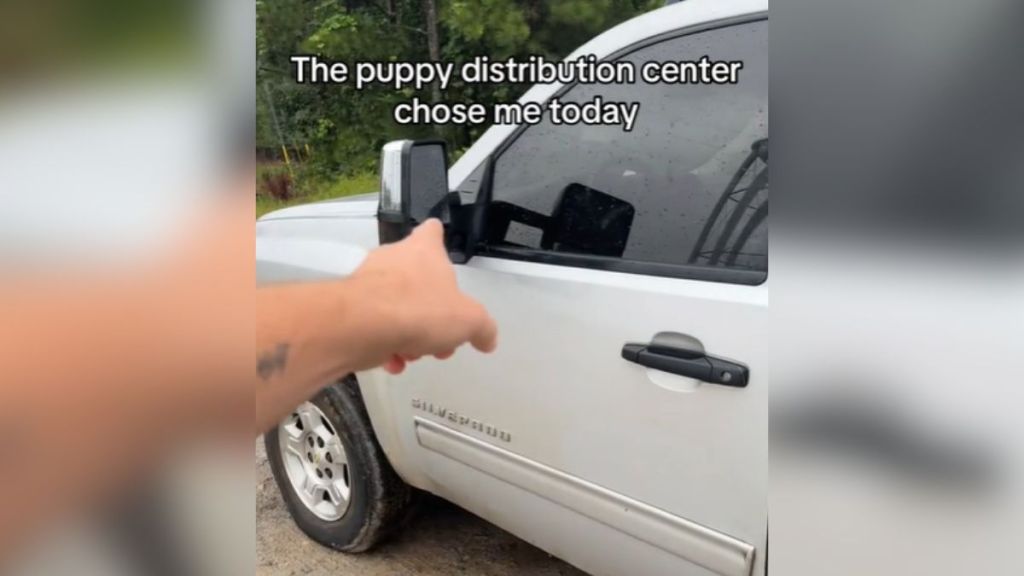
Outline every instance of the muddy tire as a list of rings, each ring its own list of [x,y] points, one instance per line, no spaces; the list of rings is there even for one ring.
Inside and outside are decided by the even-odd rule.
[[[323,390],[309,402],[300,407],[278,427],[265,435],[267,456],[274,477],[289,512],[300,529],[316,542],[340,551],[355,553],[366,551],[398,530],[410,516],[416,492],[398,477],[388,461],[374,435],[356,380],[351,376]]]

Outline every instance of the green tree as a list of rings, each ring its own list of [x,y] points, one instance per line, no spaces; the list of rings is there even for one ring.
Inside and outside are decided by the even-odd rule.
[[[508,85],[467,85],[456,81],[444,93],[431,85],[418,93],[412,90],[397,92],[380,86],[357,90],[350,85],[296,85],[290,56],[310,53],[352,65],[358,61],[465,61],[481,54],[497,59],[537,54],[560,59],[590,38],[624,20],[662,4],[661,0],[257,0],[257,145],[275,149],[279,144],[269,109],[273,104],[286,145],[304,151],[307,143],[312,151],[305,168],[320,177],[375,169],[380,147],[388,140],[431,136],[431,127],[399,126],[392,121],[392,107],[415,96],[424,101],[479,102],[486,105],[517,99],[527,87]],[[467,147],[486,127],[451,126],[438,130],[454,151]]]

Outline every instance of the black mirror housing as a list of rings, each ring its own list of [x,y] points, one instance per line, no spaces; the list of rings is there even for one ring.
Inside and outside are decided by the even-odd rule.
[[[469,261],[475,253],[477,245],[484,239],[493,182],[493,158],[487,158],[482,184],[475,203],[463,206],[459,192],[450,192],[447,176],[448,160],[445,142],[438,140],[402,140],[390,142],[383,147],[381,159],[381,187],[378,211],[378,230],[380,244],[396,242],[406,237],[416,225],[429,218],[437,218],[444,224],[446,248],[453,263],[461,264]]]
[[[449,194],[447,174],[448,164],[446,144],[440,140],[400,140],[387,143],[382,150],[380,171],[381,175],[380,200],[378,210],[378,223],[379,239],[381,244],[394,242],[406,237],[417,224],[432,216],[436,206],[446,201]]]

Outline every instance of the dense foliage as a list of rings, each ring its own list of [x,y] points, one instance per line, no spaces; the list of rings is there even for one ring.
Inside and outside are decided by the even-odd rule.
[[[335,61],[442,60],[461,62],[481,54],[494,58],[525,57],[534,53],[559,59],[600,32],[639,13],[663,4],[663,0],[257,0],[257,147],[275,155],[283,142],[291,156],[303,159],[304,169],[322,177],[373,170],[382,144],[391,139],[439,136],[446,138],[452,150],[463,150],[484,130],[484,126],[410,127],[392,123],[392,106],[417,95],[425,101],[478,102],[486,104],[517,99],[526,86],[502,85],[467,85],[454,82],[444,94],[426,87],[421,94],[376,88],[357,91],[350,85],[297,85],[293,80],[292,54],[316,54]]]

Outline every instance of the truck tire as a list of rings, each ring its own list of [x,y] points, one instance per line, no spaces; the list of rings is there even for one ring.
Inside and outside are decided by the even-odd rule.
[[[339,551],[354,553],[366,551],[401,527],[411,512],[415,491],[401,480],[392,468],[375,437],[355,377],[349,376],[326,388],[299,407],[275,429],[264,436],[268,460],[274,477],[290,514],[300,529],[316,542]]]

